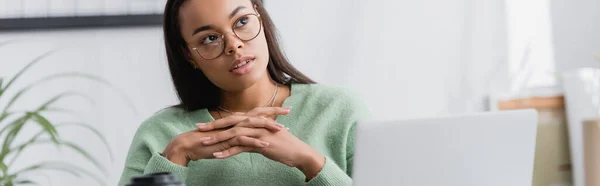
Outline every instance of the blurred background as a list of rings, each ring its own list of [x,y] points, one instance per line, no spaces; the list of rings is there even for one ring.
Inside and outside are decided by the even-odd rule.
[[[600,66],[600,0],[436,0],[406,1],[372,0],[366,1],[330,0],[276,1],[270,0],[264,3],[279,30],[287,54],[293,65],[320,83],[344,86],[358,93],[370,108],[376,120],[385,120],[499,110],[499,102],[510,100],[529,100],[533,98],[560,98],[559,108],[564,108],[563,99],[567,96],[566,105],[583,110],[558,111],[570,116],[567,120],[580,124],[583,118],[598,117],[597,99],[598,73],[594,70]],[[3,142],[2,163],[3,178],[8,180],[15,171],[26,170],[15,176],[25,184],[29,180],[45,185],[98,185],[98,180],[108,185],[116,185],[122,170],[129,145],[137,128],[142,121],[161,109],[177,103],[177,98],[171,83],[164,50],[160,17],[165,0],[0,0],[0,109],[10,108],[0,114],[0,127],[5,128],[0,135]],[[583,158],[575,158],[572,168],[569,156],[561,158],[559,174],[567,175],[561,180],[545,184],[583,186]],[[65,92],[69,93],[47,108],[39,109],[41,105]],[[556,135],[566,133],[566,118],[559,119]],[[47,141],[29,145],[20,152],[19,147],[37,136]],[[593,92],[588,94],[581,93],[582,100],[569,99],[569,92]],[[9,85],[10,80],[31,62],[36,62]],[[565,89],[565,77],[574,77],[572,85],[573,89]],[[52,140],[56,132],[61,137],[60,151]],[[21,117],[31,117],[34,124],[20,124]],[[583,142],[570,139],[572,149]],[[583,69],[592,78],[580,79]],[[563,152],[569,154],[563,134]],[[59,125],[55,132],[45,124]],[[19,98],[11,104],[11,99],[17,94]],[[514,107],[538,107],[520,104]]]

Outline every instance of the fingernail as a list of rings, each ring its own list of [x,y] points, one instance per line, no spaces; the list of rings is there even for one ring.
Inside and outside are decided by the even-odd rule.
[[[286,128],[288,127],[284,128],[289,131],[290,129],[291,128]]]
[[[281,124],[277,123],[279,124],[275,124],[280,128],[285,128],[285,126]]]
[[[204,145],[208,145],[212,142],[207,140],[206,141],[202,141],[202,142]]]
[[[224,153],[220,152],[216,152],[212,154],[214,155],[212,156],[218,157],[222,155]]]
[[[265,141],[261,141],[260,144],[264,147],[270,146],[269,145],[270,143]]]
[[[211,139],[211,137],[203,137],[198,140],[202,141],[206,141]]]
[[[282,107],[287,110],[291,110],[292,108],[292,106],[285,106],[287,107]]]
[[[196,126],[201,129],[206,127],[206,123],[197,123]]]

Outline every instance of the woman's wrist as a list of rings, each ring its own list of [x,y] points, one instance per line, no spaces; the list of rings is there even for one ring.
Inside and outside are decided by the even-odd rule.
[[[326,161],[324,156],[323,156],[317,152],[313,153],[310,153],[304,156],[302,163],[298,166],[296,167],[304,174],[306,178],[306,182],[312,179],[317,176],[324,166],[325,162]]]
[[[189,160],[185,155],[182,150],[165,150],[161,155],[173,163],[186,167],[188,166]]]

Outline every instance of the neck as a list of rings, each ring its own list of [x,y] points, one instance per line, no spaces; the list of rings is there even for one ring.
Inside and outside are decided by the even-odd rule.
[[[226,109],[233,112],[246,112],[253,109],[257,107],[262,107],[266,104],[270,102],[275,92],[276,86],[275,82],[270,79],[270,76],[266,75],[266,77],[261,79],[261,80],[250,87],[242,91],[238,92],[222,92],[221,101],[223,103],[221,106]]]

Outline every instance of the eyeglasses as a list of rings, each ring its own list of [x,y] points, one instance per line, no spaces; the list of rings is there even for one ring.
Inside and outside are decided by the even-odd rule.
[[[192,44],[192,49],[198,53],[201,57],[207,60],[211,60],[217,58],[224,52],[226,43],[224,35],[216,33],[210,33],[200,37],[200,40]],[[248,41],[252,40],[258,36],[262,28],[262,20],[260,19],[260,15],[254,14],[246,14],[237,19],[232,26],[232,30],[236,37],[243,41]]]

